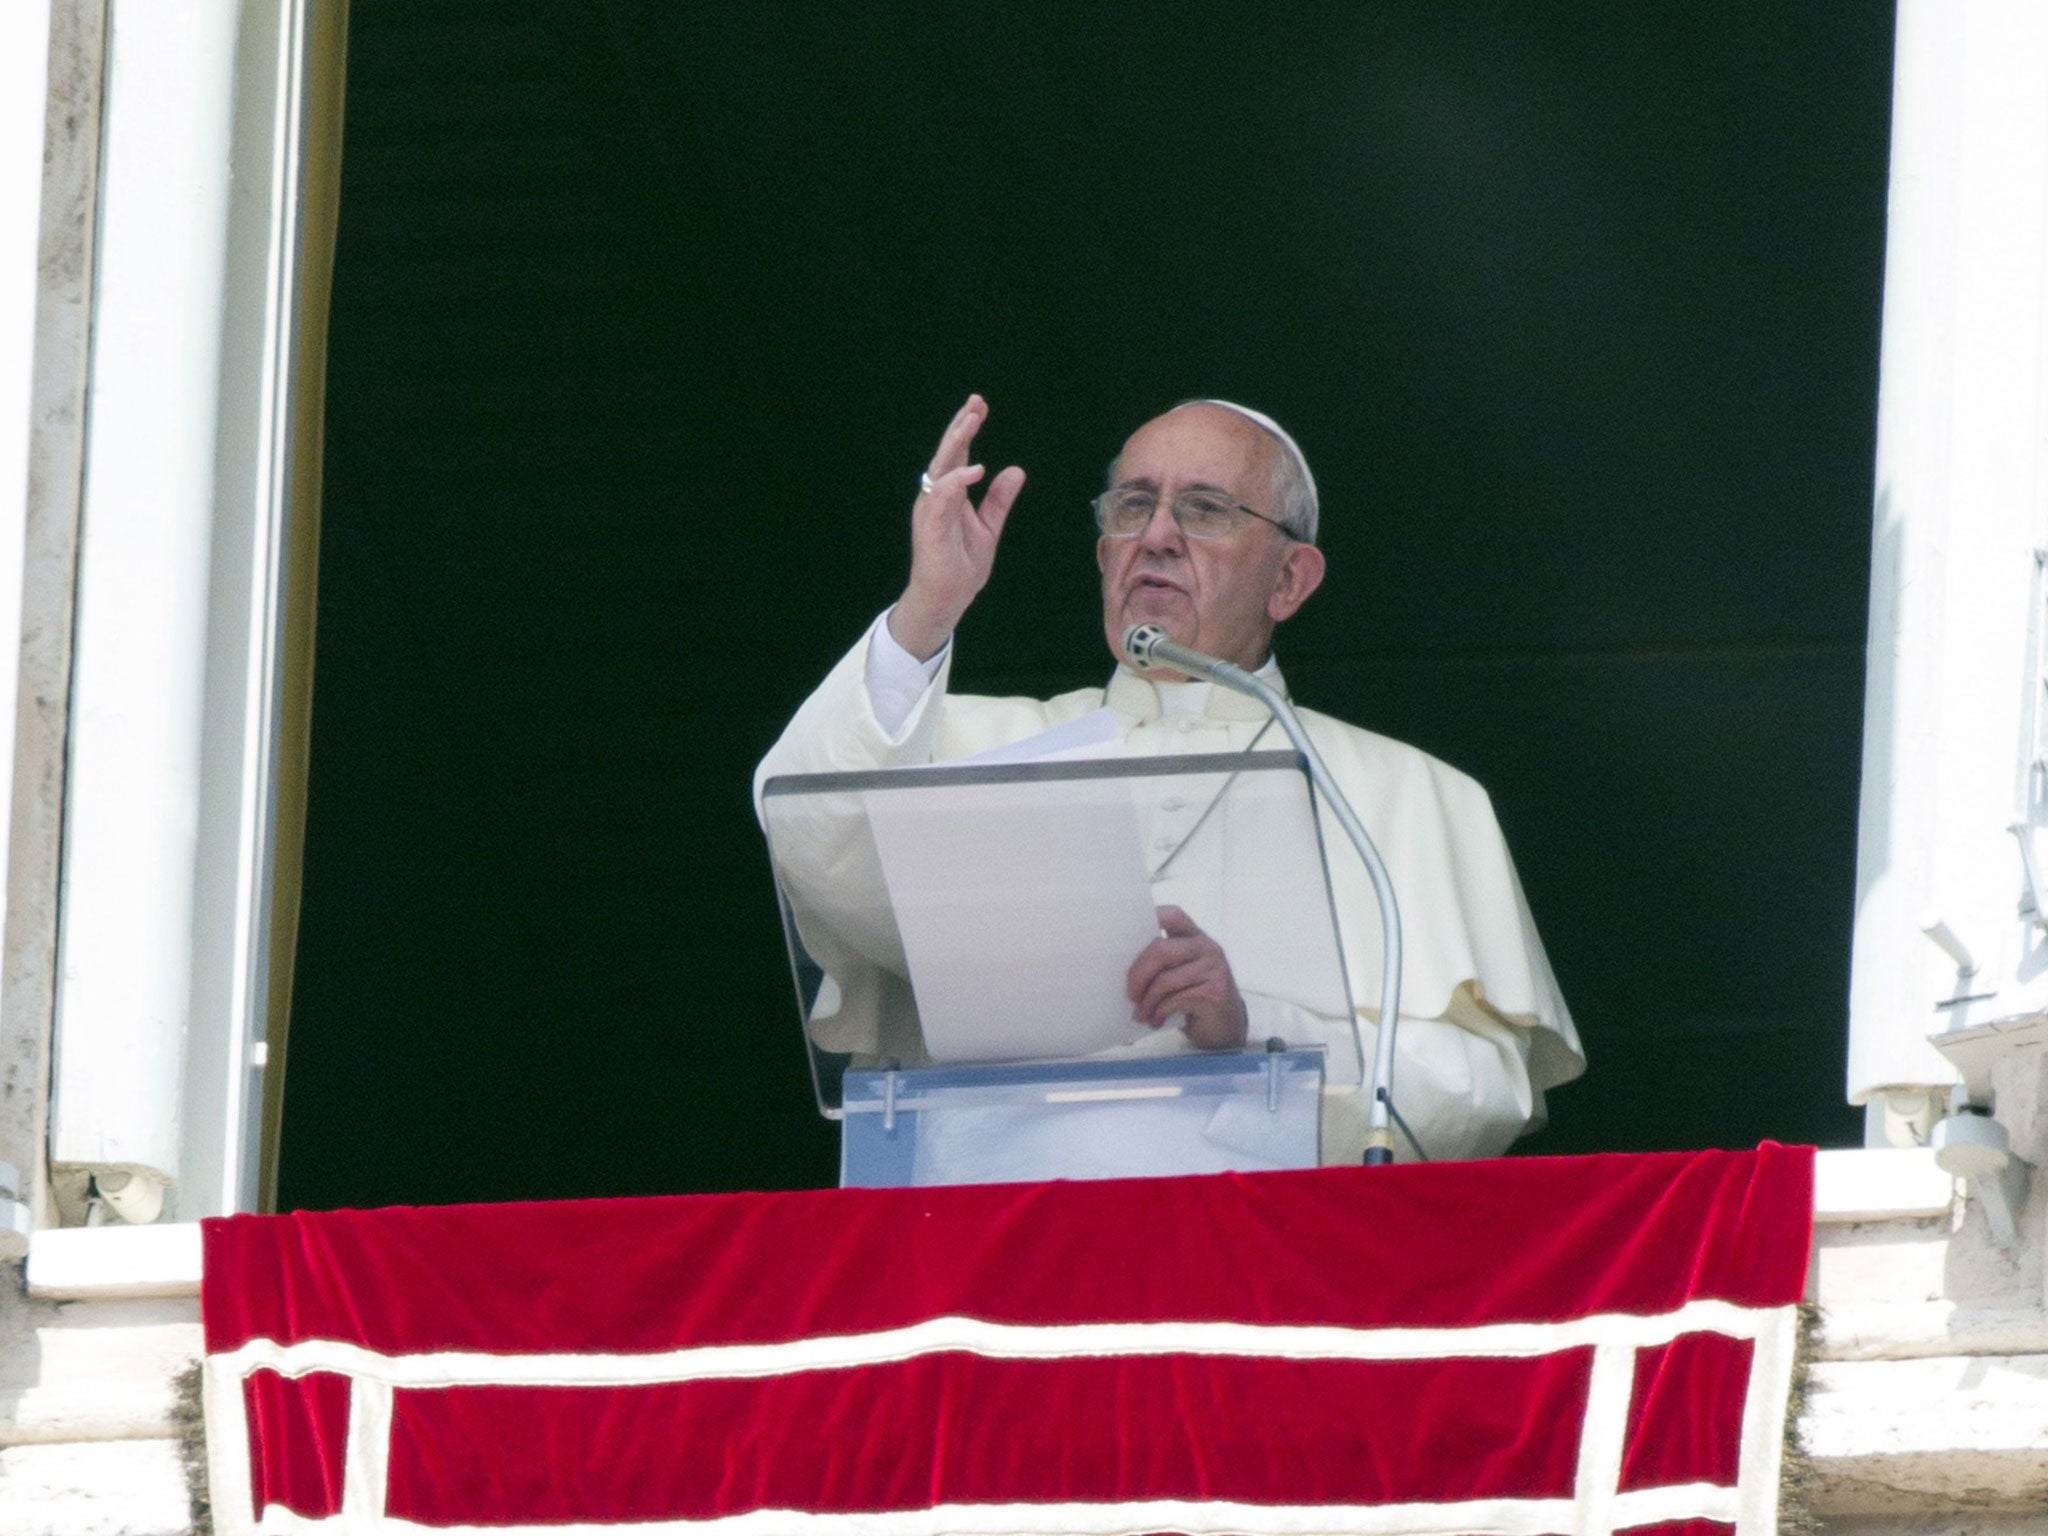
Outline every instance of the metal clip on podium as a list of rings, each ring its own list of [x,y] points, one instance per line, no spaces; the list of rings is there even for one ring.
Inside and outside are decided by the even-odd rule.
[[[917,1185],[1152,1175],[1314,1166],[1325,1099],[1351,1095],[1363,1114],[1365,1070],[1313,793],[1300,756],[1279,752],[961,766],[776,777],[763,787],[763,815],[788,944],[801,1026],[820,1113],[841,1123],[843,1185]],[[1101,896],[1072,857],[1076,824],[1103,831],[1089,858],[1121,861],[1157,905],[1178,905],[1223,946],[1248,1007],[1251,1041],[1243,1051],[1196,1052],[1177,1031],[1124,1024],[1120,1042],[1102,1047],[1106,1013],[1128,1012],[1120,978],[1148,934],[1123,950],[1096,937],[1116,929],[1089,908]],[[907,827],[919,859],[902,852]]]

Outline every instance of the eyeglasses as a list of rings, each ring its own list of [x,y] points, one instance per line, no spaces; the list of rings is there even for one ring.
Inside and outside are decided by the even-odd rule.
[[[1211,492],[1191,490],[1176,496],[1169,505],[1170,515],[1183,533],[1191,539],[1217,539],[1229,536],[1241,526],[1240,516],[1247,516],[1269,524],[1291,540],[1299,537],[1278,520]],[[1107,490],[1091,502],[1099,530],[1107,537],[1120,539],[1136,537],[1152,522],[1160,498],[1150,490],[1130,487]]]

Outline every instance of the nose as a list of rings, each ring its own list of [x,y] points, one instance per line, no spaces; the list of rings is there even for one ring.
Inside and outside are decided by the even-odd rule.
[[[1173,514],[1171,502],[1162,498],[1156,505],[1152,516],[1139,535],[1141,547],[1147,550],[1157,550],[1165,552],[1180,552],[1184,550],[1185,536]]]

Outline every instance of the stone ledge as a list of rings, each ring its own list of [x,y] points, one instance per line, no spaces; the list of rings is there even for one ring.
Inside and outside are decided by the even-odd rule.
[[[1817,1225],[1946,1217],[1951,1212],[1956,1182],[1935,1163],[1933,1150],[1924,1148],[1820,1149],[1815,1159],[1815,1218]]]
[[[1821,1536],[2041,1536],[2044,1522],[2035,1512],[1978,1515],[1951,1512],[1909,1515],[1821,1517],[1818,1529]]]
[[[166,1439],[88,1444],[37,1445],[0,1448],[0,1536],[183,1536],[192,1529],[191,1501],[176,1443]]]
[[[154,1379],[61,1390],[37,1388],[0,1391],[0,1448],[13,1445],[86,1443],[162,1439],[175,1434],[176,1392],[171,1379]]]
[[[45,1229],[32,1233],[26,1267],[27,1293],[38,1299],[80,1299],[197,1296],[202,1269],[200,1227],[193,1222],[166,1225]]]
[[[155,1439],[172,1435],[176,1377],[202,1353],[203,1337],[196,1301],[184,1298],[52,1303],[32,1300],[0,1294],[0,1445]]]
[[[2048,1354],[2048,1315],[2038,1308],[2016,1306],[2008,1309],[1966,1306],[1939,1299],[1920,1302],[1829,1307],[1824,1298],[1816,1358],[1832,1362],[1902,1362],[1959,1357],[1986,1357],[1989,1364],[2008,1358]]]
[[[1822,1362],[1814,1365],[1803,1430],[1816,1475],[1813,1505],[1820,1514],[1894,1516],[1909,1512],[2013,1514],[2048,1510],[2048,1374],[2048,1354],[1987,1358],[1954,1356],[1908,1360]]]

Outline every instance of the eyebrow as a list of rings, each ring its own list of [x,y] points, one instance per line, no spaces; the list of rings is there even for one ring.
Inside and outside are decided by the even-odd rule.
[[[1197,481],[1180,487],[1181,492],[1196,491],[1208,492],[1231,500],[1235,500],[1235,493],[1222,486],[1213,483]],[[1159,483],[1155,477],[1139,476],[1119,481],[1112,489],[1145,489],[1157,492]]]

